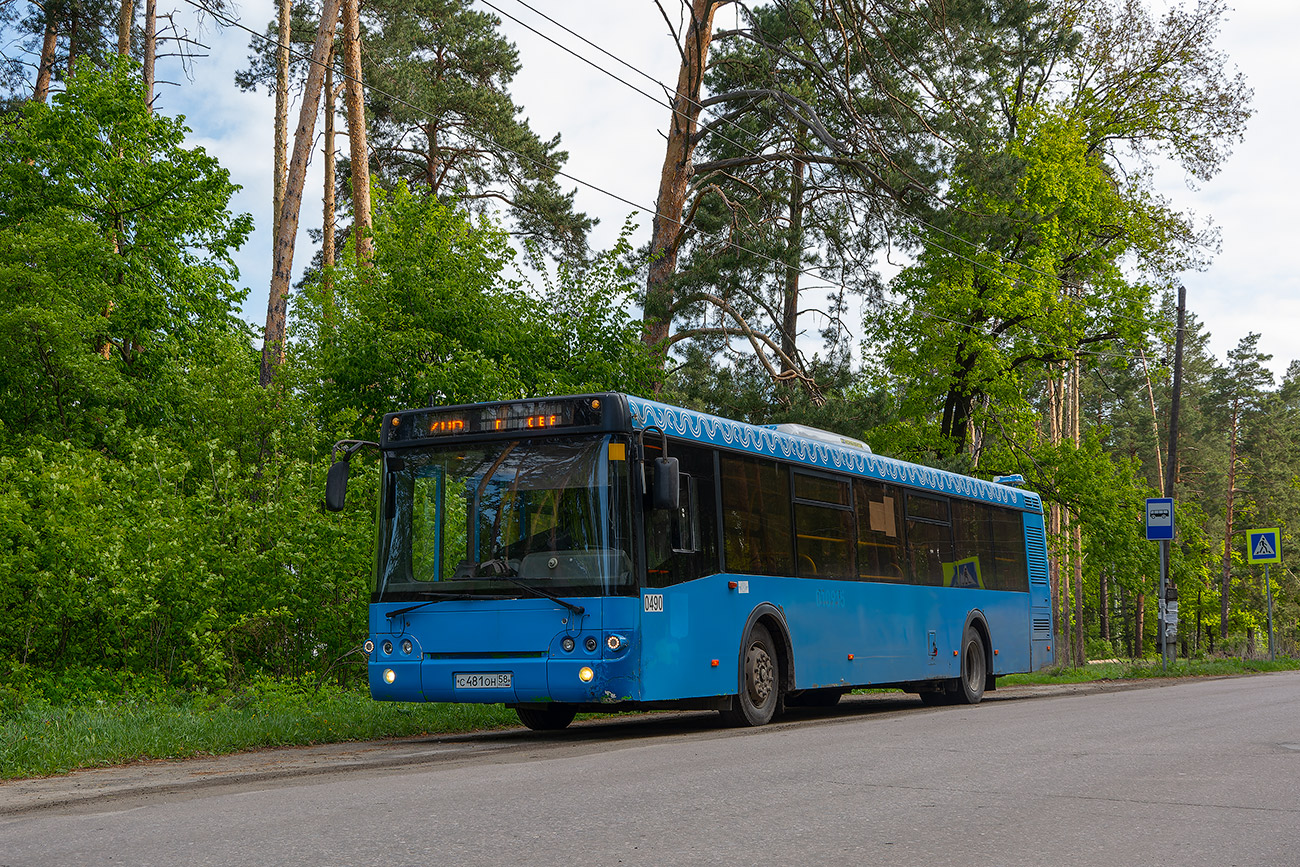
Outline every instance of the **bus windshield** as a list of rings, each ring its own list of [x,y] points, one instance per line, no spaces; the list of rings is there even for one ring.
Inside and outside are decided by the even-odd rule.
[[[536,438],[405,451],[387,457],[387,485],[377,572],[376,601],[449,595],[520,596],[521,584],[549,594],[587,596],[635,593],[631,558],[628,466],[623,445],[603,436],[546,439]]]

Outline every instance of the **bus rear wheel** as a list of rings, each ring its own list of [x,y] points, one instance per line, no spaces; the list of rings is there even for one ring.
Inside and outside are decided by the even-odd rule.
[[[737,726],[761,726],[771,721],[777,712],[781,697],[779,665],[770,631],[763,624],[754,624],[746,637],[740,662],[739,683],[740,691],[733,699],[732,708],[722,711],[723,719],[729,724]]]
[[[575,717],[575,710],[561,705],[543,704],[538,706],[519,706],[514,709],[521,723],[531,730],[540,731],[552,731],[565,729]]]
[[[979,631],[969,624],[964,631],[961,655],[961,672],[951,693],[953,699],[958,703],[974,705],[981,701],[986,687],[988,668],[983,639]]]

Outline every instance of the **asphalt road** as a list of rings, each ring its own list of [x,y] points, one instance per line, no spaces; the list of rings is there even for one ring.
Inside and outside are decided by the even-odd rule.
[[[547,737],[521,732],[268,752],[205,761],[152,763],[0,785],[0,865],[529,865],[1037,865],[1300,866],[1300,672],[1238,678],[1070,688],[1000,690],[978,707],[923,708],[914,697],[854,697],[832,711],[802,711],[757,731],[723,729],[715,714],[660,715],[590,722]]]

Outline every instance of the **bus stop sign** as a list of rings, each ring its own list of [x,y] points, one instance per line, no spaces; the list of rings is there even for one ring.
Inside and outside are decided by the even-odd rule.
[[[1280,528],[1247,530],[1248,551],[1248,563],[1253,564],[1259,564],[1280,563]]]
[[[1172,498],[1148,498],[1146,502],[1146,538],[1150,541],[1165,541],[1174,539],[1174,502]]]

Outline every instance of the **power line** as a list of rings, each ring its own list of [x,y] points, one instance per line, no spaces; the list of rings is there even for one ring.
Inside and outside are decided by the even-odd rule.
[[[489,137],[483,136],[484,140],[506,152],[566,179],[597,192],[640,211],[644,211],[676,224],[680,225],[679,218],[661,214],[654,208],[647,207],[593,183],[563,171],[559,167],[520,152],[494,141]],[[309,63],[318,63],[310,55],[298,50],[291,45],[285,45],[265,34],[257,31],[223,13],[204,6],[197,0],[184,0],[190,5],[228,26],[241,30],[266,43],[287,49],[290,54]],[[367,91],[410,109],[416,113],[432,119],[437,119],[431,112],[400,97],[349,75],[344,71],[335,69],[334,74],[343,80],[356,82]],[[973,326],[969,323],[949,318],[918,305],[909,308],[904,302],[881,296],[880,301],[903,310],[910,310],[915,313],[949,324],[978,331],[992,338],[992,333]],[[726,246],[781,268],[793,268],[801,275],[822,280],[826,279],[825,275],[805,268],[798,268],[768,255],[728,240]],[[991,273],[997,273],[987,265],[936,244],[930,244],[935,248],[966,261]],[[664,104],[592,62],[565,48],[570,53],[635,90],[663,105]],[[939,231],[943,231],[907,214],[902,214],[903,217],[912,219],[921,225]],[[568,32],[572,31],[547,16],[543,16]],[[610,54],[584,38],[579,36],[583,41],[596,47],[604,53]],[[731,142],[748,154],[754,155],[753,151],[746,150],[739,144]],[[850,289],[847,285],[836,283],[837,288],[845,290]],[[1039,271],[1042,275],[1054,279],[1060,277]],[[499,11],[493,4],[480,0],[493,9]],[[950,233],[945,233],[956,239],[969,243]],[[511,16],[507,16],[523,26],[527,26]],[[564,48],[548,37],[547,41]],[[1004,260],[1005,264],[1018,264]],[[636,70],[641,74],[649,77],[646,73]],[[991,255],[999,255],[986,250]],[[538,33],[533,28],[529,27],[533,32]],[[1133,358],[1138,356],[1127,356]]]
[[[898,215],[927,230],[945,235],[953,240],[998,258],[1001,263],[1057,281],[1077,291],[1082,291],[1082,285],[1065,280],[1058,274],[1045,271],[1030,265],[1012,260],[982,245],[928,222],[916,215],[900,211]],[[583,56],[501,9],[488,0],[479,0],[479,2],[615,80],[677,114],[682,114],[671,105],[655,98],[591,60]],[[668,86],[651,75],[610,52],[523,0],[514,1],[560,29],[667,91]],[[998,273],[986,264],[942,245],[932,240],[924,243],[933,248],[991,273]],[[701,110],[743,132],[744,128],[693,100],[692,104]],[[754,150],[715,132],[718,137],[739,149],[742,154],[760,156]],[[1113,314],[1110,318],[1146,324],[1152,320]],[[926,189],[926,194],[940,204],[950,204],[935,192]],[[800,268],[799,273],[814,277],[812,272]],[[772,260],[774,264],[792,266]],[[825,275],[815,274],[822,280]]]

